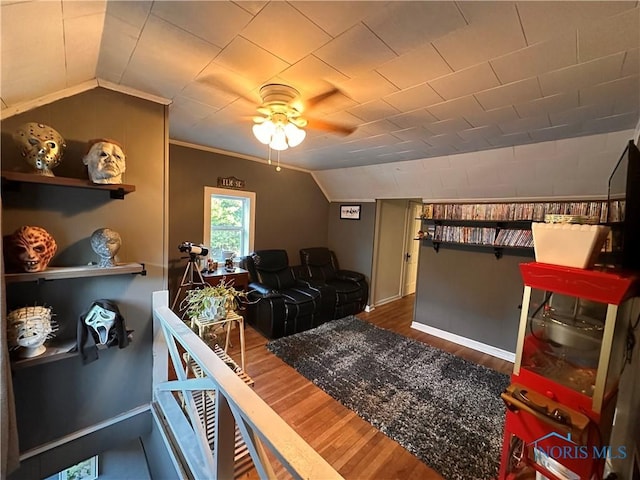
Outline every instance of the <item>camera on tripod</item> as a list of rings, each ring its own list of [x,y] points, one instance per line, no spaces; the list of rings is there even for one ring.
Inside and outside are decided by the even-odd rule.
[[[207,256],[210,250],[202,244],[195,244],[191,242],[182,242],[178,247],[180,252],[187,253],[192,255]]]

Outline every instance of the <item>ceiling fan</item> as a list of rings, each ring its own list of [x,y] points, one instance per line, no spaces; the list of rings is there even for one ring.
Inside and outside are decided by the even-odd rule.
[[[260,116],[254,116],[253,133],[260,142],[275,150],[282,150],[299,145],[304,139],[306,135],[305,128],[320,130],[346,135],[352,133],[356,128],[337,124],[302,115],[305,109],[310,109],[340,92],[337,87],[303,101],[298,91],[289,85],[273,83],[263,85],[260,89],[260,95],[263,103],[256,109]]]

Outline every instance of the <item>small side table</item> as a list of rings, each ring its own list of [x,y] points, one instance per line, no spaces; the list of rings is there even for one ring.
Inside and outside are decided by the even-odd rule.
[[[221,267],[212,272],[204,272],[203,277],[204,281],[213,286],[217,286],[223,279],[227,283],[232,282],[232,286],[238,290],[248,290],[249,278],[249,274],[247,270],[236,267],[231,270],[227,270],[223,267]]]
[[[244,321],[243,317],[235,312],[229,311],[225,319],[215,320],[205,319],[203,318],[191,320],[191,329],[198,328],[198,334],[203,340],[206,333],[209,328],[223,327],[226,329],[225,340],[225,345],[224,352],[227,353],[230,342],[230,334],[234,322],[238,323],[239,336],[240,340],[241,360],[241,367],[243,371],[245,368],[245,350],[244,327]]]

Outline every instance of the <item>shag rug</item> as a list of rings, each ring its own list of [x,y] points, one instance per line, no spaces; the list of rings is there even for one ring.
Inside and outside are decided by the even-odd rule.
[[[505,409],[499,394],[509,385],[509,376],[475,364],[420,342],[372,325],[353,316],[349,316],[301,333],[274,340],[266,344],[269,350],[323,390],[405,448],[447,479],[491,479],[497,477],[502,443]]]

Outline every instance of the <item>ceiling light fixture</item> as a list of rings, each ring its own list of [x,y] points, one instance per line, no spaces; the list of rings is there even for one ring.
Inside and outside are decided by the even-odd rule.
[[[273,149],[280,151],[299,145],[304,139],[307,133],[303,129],[307,124],[306,120],[300,117],[301,113],[301,107],[295,104],[295,100],[299,98],[299,93],[290,86],[278,84],[270,84],[262,87],[260,93],[264,103],[258,110],[264,117],[258,116],[254,118],[253,132],[257,140]]]

